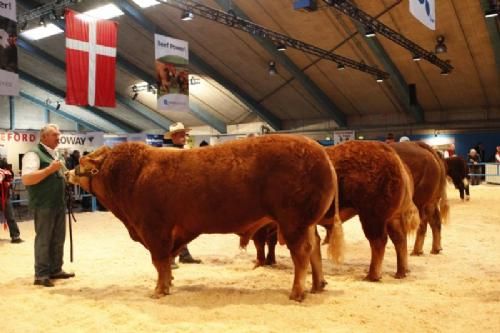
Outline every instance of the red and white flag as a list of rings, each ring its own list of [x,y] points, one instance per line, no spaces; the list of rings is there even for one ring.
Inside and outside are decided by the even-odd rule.
[[[70,10],[66,10],[66,75],[67,83],[66,104],[73,105],[85,105],[109,107],[115,107],[115,75],[117,32],[117,23],[113,21],[92,19],[76,13]]]

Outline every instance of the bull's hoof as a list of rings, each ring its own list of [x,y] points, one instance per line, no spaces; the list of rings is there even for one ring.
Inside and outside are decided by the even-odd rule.
[[[465,198],[466,201],[469,201],[470,200],[470,196],[467,195]]]
[[[407,274],[406,276],[406,272],[400,273],[402,272],[396,272],[396,275],[395,273],[394,278],[398,279],[402,279],[406,278]]]
[[[313,284],[313,285],[311,289],[311,293],[318,293],[322,292],[327,284],[328,283],[324,280],[323,280],[317,285]]]
[[[168,295],[170,293],[166,290],[160,291],[155,290],[155,291],[151,296],[152,299],[159,299],[164,297]]]
[[[421,251],[413,250],[410,255],[413,256],[422,256],[424,254],[423,251]]]
[[[266,259],[265,264],[265,265],[270,266],[276,265],[276,260],[274,259]]]
[[[379,282],[381,280],[381,276],[373,276],[369,274],[364,278],[365,281],[374,282]]]
[[[438,248],[440,249],[432,249],[430,253],[433,254],[440,254],[440,253],[442,250],[442,248]]]
[[[254,264],[253,269],[255,269],[259,267],[264,266],[264,262],[256,261]]]
[[[302,302],[305,298],[305,292],[297,293],[292,292],[289,297],[290,300],[293,300],[298,302]]]

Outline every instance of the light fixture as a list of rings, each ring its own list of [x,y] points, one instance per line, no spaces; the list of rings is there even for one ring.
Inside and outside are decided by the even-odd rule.
[[[443,76],[447,76],[450,72],[447,70],[442,70],[440,74]]]
[[[345,65],[340,63],[338,64],[337,65],[337,69],[340,70],[344,70],[345,69]]]
[[[497,1],[495,0],[490,0],[489,10],[485,11],[485,17],[487,18],[491,18],[496,17],[499,15],[499,11]]]
[[[279,43],[276,47],[278,51],[282,52],[286,50],[287,48],[285,47],[287,46],[281,43]]]
[[[138,92],[138,87],[135,85],[132,86],[132,90],[134,93]]]
[[[380,77],[377,77],[376,81],[377,83],[381,83],[384,82],[384,78],[379,76]]]
[[[181,16],[181,20],[186,21],[192,20],[194,17],[194,16],[191,10],[187,10],[183,12]]]
[[[61,107],[61,105],[59,101],[57,101],[56,108],[56,110],[59,110]]]
[[[44,18],[42,17],[41,16],[39,23],[40,26],[46,27],[46,23]]]
[[[414,56],[413,54],[412,60],[416,62],[419,61],[423,60],[422,59],[420,55],[416,54]]]
[[[447,51],[447,47],[445,43],[444,44],[445,38],[443,35],[439,35],[438,37],[437,35],[436,41],[437,43],[435,47],[435,53],[437,54],[442,53],[446,53]]]
[[[365,27],[365,37],[370,38],[375,37],[375,32],[372,28],[368,27]]]
[[[138,96],[138,92],[135,92],[132,97],[132,100],[136,100],[136,99]]]
[[[275,61],[271,60],[270,60],[268,64],[269,66],[268,71],[269,75],[276,75],[277,73],[276,65]]]

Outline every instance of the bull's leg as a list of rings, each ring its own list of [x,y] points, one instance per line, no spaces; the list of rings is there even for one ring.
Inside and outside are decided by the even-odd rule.
[[[432,217],[430,220],[430,224],[432,232],[433,237],[433,241],[431,253],[434,254],[439,254],[442,249],[441,244],[441,216],[439,210],[436,208]]]
[[[257,255],[256,261],[254,267],[255,268],[265,265],[265,247],[267,230],[267,226],[264,226],[257,231],[252,238],[256,249]]]
[[[463,183],[460,183],[458,186],[460,197],[461,200],[464,201],[465,197],[464,198],[465,187]]]
[[[407,255],[408,257],[407,248],[407,239],[406,234],[401,227],[399,220],[395,220],[388,224],[388,234],[395,247],[397,258],[397,271],[394,277],[400,279],[405,277],[408,270],[408,262]]]
[[[268,252],[265,263],[267,265],[276,265],[275,250],[277,242],[277,228],[278,227],[274,228],[267,234],[267,238]]]
[[[171,281],[171,260],[170,256],[159,258],[153,258],[153,263],[158,273],[158,277],[156,287],[153,295],[151,296],[154,298],[160,298],[169,294],[170,285]]]
[[[369,239],[371,250],[371,261],[368,276],[367,274],[366,280],[373,281],[379,281],[381,278],[382,264],[385,252],[385,248],[387,241],[387,233],[377,238]]]
[[[417,231],[413,250],[411,254],[411,255],[418,256],[423,255],[423,248],[427,229],[428,217],[430,215],[428,215],[424,213],[420,215],[420,222],[419,227]]]
[[[464,183],[465,196],[465,200],[468,201],[470,200],[469,185],[469,183],[467,179],[464,179],[465,185]]]
[[[313,282],[312,286],[311,293],[317,293],[323,291],[327,283],[324,277],[322,268],[321,253],[320,242],[321,240],[319,235],[315,226],[310,227],[310,229],[313,229],[314,234],[313,237],[314,241],[313,248],[310,261],[311,262]]]
[[[295,230],[289,230],[293,224],[291,224],[281,228],[287,245],[290,251],[294,266],[294,280],[291,292],[289,298],[296,301],[303,301],[305,297],[305,283],[308,265],[309,263],[314,242],[314,233],[308,231],[303,229],[293,228]],[[288,227],[288,229],[284,228]]]

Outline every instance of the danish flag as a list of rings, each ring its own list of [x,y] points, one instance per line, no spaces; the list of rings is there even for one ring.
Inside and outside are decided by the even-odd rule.
[[[66,77],[67,83],[66,104],[73,105],[85,105],[109,107],[115,107],[115,75],[117,32],[117,23],[109,20],[99,20],[84,16],[67,9],[65,14],[66,20]]]

